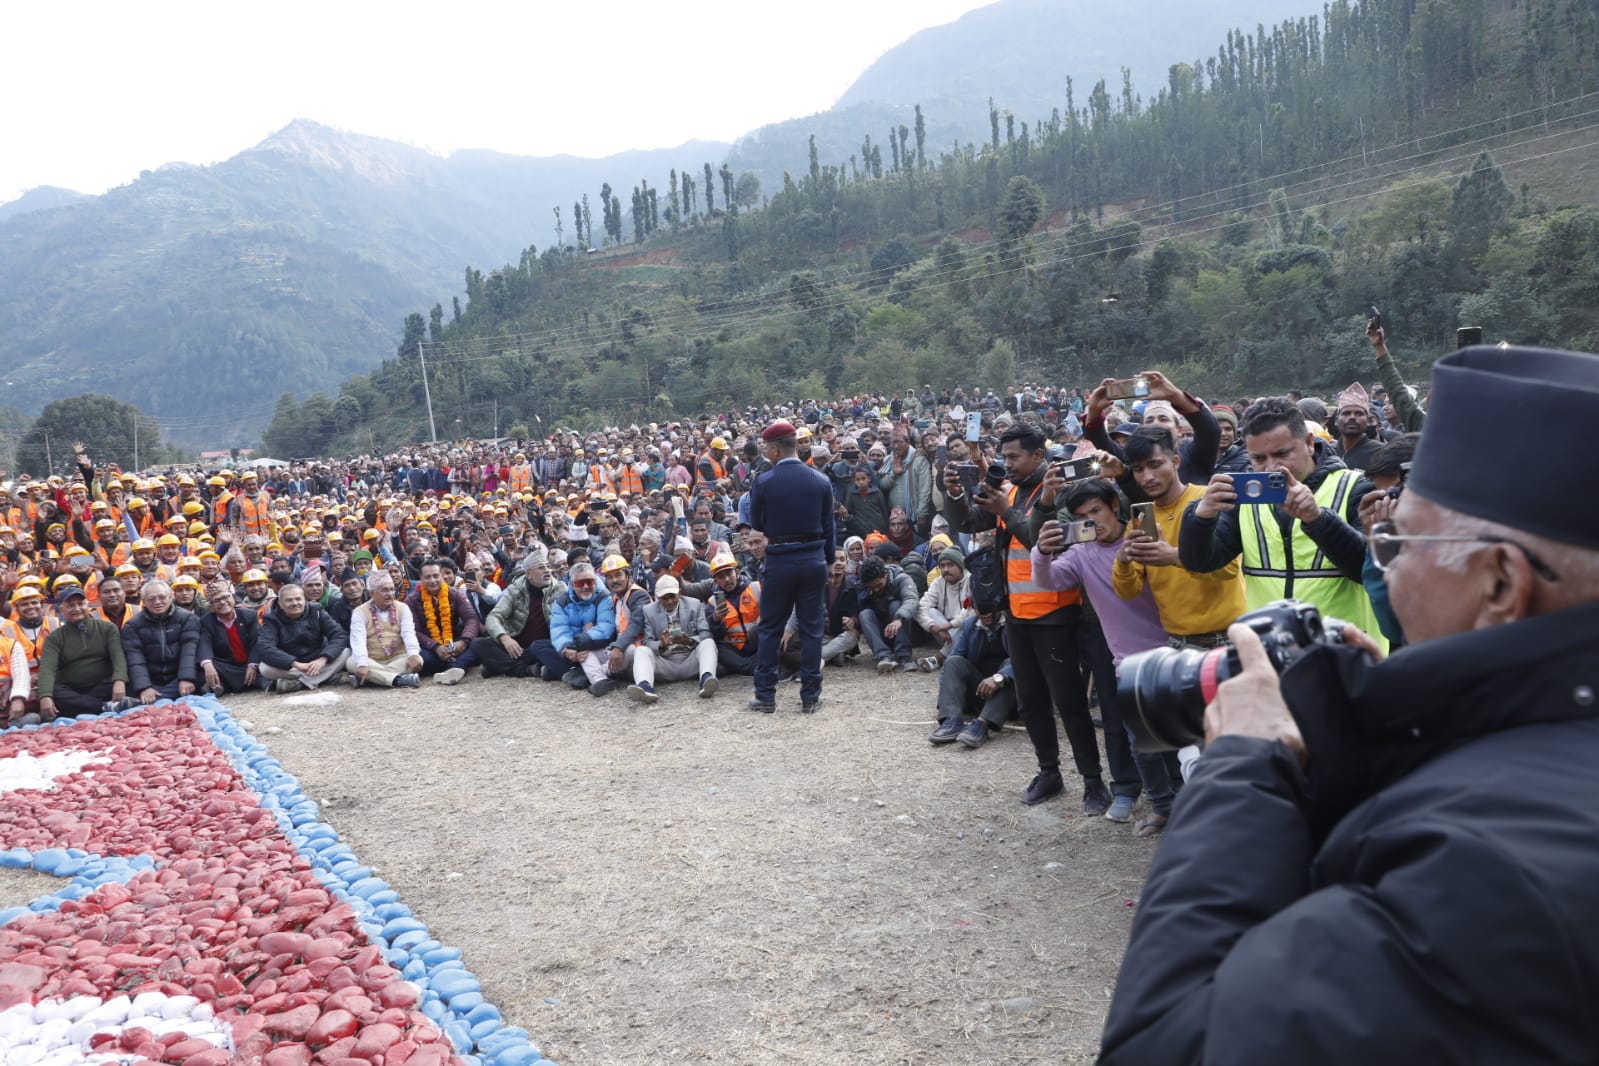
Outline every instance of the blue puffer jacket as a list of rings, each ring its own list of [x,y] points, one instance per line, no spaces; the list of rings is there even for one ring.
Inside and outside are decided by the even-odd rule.
[[[553,605],[550,614],[551,640],[556,651],[561,652],[570,647],[583,651],[606,648],[616,635],[616,620],[610,596],[598,590],[588,601],[579,600],[571,589],[567,588],[560,592]]]

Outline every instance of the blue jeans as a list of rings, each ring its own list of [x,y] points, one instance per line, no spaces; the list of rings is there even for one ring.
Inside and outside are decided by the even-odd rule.
[[[423,664],[421,672],[423,676],[430,676],[453,668],[468,669],[476,663],[473,647],[470,643],[468,648],[459,654],[454,661],[445,660],[431,649],[423,648],[421,654]]]
[[[801,645],[799,667],[802,703],[815,703],[820,697],[822,682],[822,646],[826,618],[824,594],[827,578],[827,565],[817,552],[803,556],[795,554],[768,555],[762,576],[759,633],[754,676],[755,698],[763,702],[775,702],[781,639],[790,614],[794,614]]]
[[[911,623],[902,621],[899,630],[891,640],[885,637],[883,630],[886,624],[895,620],[895,615],[902,606],[899,600],[891,600],[887,607],[888,621],[881,620],[873,608],[865,608],[860,611],[858,620],[861,631],[875,660],[879,662],[890,659],[902,663],[912,661]]]

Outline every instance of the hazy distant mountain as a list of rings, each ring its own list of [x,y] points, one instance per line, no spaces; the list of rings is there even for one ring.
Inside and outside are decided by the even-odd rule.
[[[1147,98],[1159,92],[1172,64],[1212,58],[1229,28],[1253,29],[1318,12],[1318,5],[1300,0],[1140,0],[1002,0],[945,25],[922,30],[884,54],[865,71],[827,112],[764,127],[735,143],[731,158],[735,169],[755,169],[769,183],[787,169],[796,175],[807,166],[810,134],[815,134],[822,163],[839,164],[860,153],[863,134],[885,147],[890,126],[912,123],[914,104],[922,105],[930,156],[954,143],[987,143],[991,134],[988,101],[1030,126],[1049,120],[1055,107],[1065,111],[1068,75],[1073,81],[1076,106],[1082,108],[1100,77],[1114,99],[1122,93],[1122,67],[1130,69],[1134,92]]]
[[[666,194],[668,172],[729,160],[735,171],[756,170],[771,191],[785,170],[800,174],[808,165],[808,135],[816,134],[823,163],[846,164],[868,133],[878,144],[921,103],[931,152],[989,138],[988,99],[1031,125],[1065,104],[1066,77],[1072,74],[1080,107],[1100,76],[1118,96],[1123,64],[1144,96],[1158,90],[1171,64],[1211,56],[1227,30],[1309,13],[1307,0],[1129,0],[1104,5],[1073,0],[1003,0],[948,25],[919,32],[875,62],[827,113],[760,128],[733,147],[708,141],[602,159],[528,158],[474,150],[442,158],[408,146],[298,121],[226,162],[207,167],[170,164],[96,198],[41,188],[0,209],[0,379],[7,401],[32,412],[53,398],[89,391],[111,393],[160,417],[167,438],[216,445],[250,442],[269,421],[278,393],[336,392],[340,381],[393,355],[405,314],[443,303],[447,317],[468,265],[487,271],[554,242],[553,206],[560,205],[569,243],[573,241],[572,201],[610,181],[626,212],[632,188],[642,177]]]
[[[298,120],[251,149],[212,167],[168,164],[102,196],[82,199],[71,210],[31,211],[0,220],[0,360],[8,402],[32,411],[54,398],[86,391],[108,392],[161,417],[168,438],[225,445],[250,441],[269,420],[278,393],[336,392],[340,381],[393,355],[404,315],[460,293],[467,264],[487,270],[554,242],[553,205],[561,204],[568,243],[573,240],[571,205],[587,191],[595,201],[602,182],[623,183],[723,159],[727,145],[707,142],[592,161],[566,156],[541,159],[474,150],[442,158],[405,145]]]
[[[17,199],[0,205],[0,222],[24,214],[68,205],[87,198],[84,194],[67,189],[53,186],[39,186],[25,192]]]

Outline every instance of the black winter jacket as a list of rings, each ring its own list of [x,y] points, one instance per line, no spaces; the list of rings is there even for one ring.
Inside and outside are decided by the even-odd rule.
[[[174,606],[159,618],[146,611],[141,611],[125,624],[120,633],[129,670],[130,691],[134,693],[184,680],[197,683],[199,678],[198,669],[199,622],[195,615],[185,609]]]
[[[1310,1064],[1591,1063],[1599,1043],[1599,890],[1599,702],[1599,602],[1570,610],[1409,647],[1373,668],[1351,649],[1317,649],[1284,674],[1283,691],[1306,737],[1308,775],[1279,742],[1225,735],[1209,746],[1180,795],[1145,884],[1101,1045],[1103,1063]]]
[[[308,604],[299,619],[290,619],[275,601],[263,617],[257,638],[256,655],[259,662],[282,669],[290,669],[296,661],[309,662],[318,658],[336,659],[347,645],[347,637],[344,631],[323,608],[315,604]]]

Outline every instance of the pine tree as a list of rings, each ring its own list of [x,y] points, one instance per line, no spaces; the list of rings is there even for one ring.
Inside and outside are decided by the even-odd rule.
[[[926,130],[925,123],[921,107],[919,103],[915,105],[915,124],[914,128],[916,145],[916,169],[923,170],[926,166],[925,148]]]
[[[707,216],[714,215],[714,172],[710,163],[706,162],[704,166],[704,178]]]

